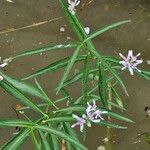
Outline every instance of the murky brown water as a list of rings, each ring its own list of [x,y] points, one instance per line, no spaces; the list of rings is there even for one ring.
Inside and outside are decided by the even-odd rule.
[[[112,31],[107,32],[102,36],[97,37],[94,41],[97,48],[106,54],[112,54],[117,55],[118,52],[127,53],[128,48],[136,51],[136,53],[141,52],[143,60],[150,60],[150,0],[145,0],[94,0],[90,5],[79,11],[79,14],[84,25],[89,27],[94,30],[106,24],[131,18],[132,22]],[[138,149],[146,150],[150,149],[150,145],[146,143],[142,136],[139,143],[137,137],[139,133],[150,131],[150,119],[145,116],[144,110],[145,106],[150,105],[150,86],[149,82],[135,76],[131,77],[128,73],[124,74],[126,85],[128,86],[130,97],[124,97],[124,104],[128,111],[124,115],[134,120],[136,124],[127,124],[128,129],[124,131],[120,130],[112,130],[112,138],[109,144],[112,144],[107,150],[134,150]],[[56,21],[50,22],[39,26],[7,33],[0,34],[0,49],[2,57],[6,57],[20,51],[31,49],[51,43],[60,43],[67,40],[67,36],[71,37],[72,41],[76,39],[66,21],[64,18],[63,18]],[[10,28],[18,28],[59,17],[63,15],[60,9],[58,1],[54,0],[42,0],[38,1],[34,0],[13,0],[15,3],[9,3],[4,0],[0,1],[0,31]],[[54,52],[28,58],[19,59],[15,61],[9,66],[6,68],[6,72],[16,77],[20,77],[46,65],[53,61],[70,54],[69,49],[68,51]],[[88,137],[86,142],[89,150],[95,150],[100,145],[105,145],[102,138],[105,138],[106,128],[102,127],[91,129],[88,132]],[[2,89],[0,92],[0,119],[5,117],[9,118],[16,117],[14,111],[10,108],[15,105],[11,97],[6,94]],[[52,90],[59,81],[62,71],[61,71],[55,74],[48,74],[38,79],[42,81],[42,86],[48,91],[52,97],[56,97]],[[14,130],[0,129],[0,145],[6,141],[10,136]],[[145,63],[140,68],[150,69],[149,65]],[[80,90],[74,91],[73,96],[80,95]],[[59,32],[60,27],[65,27],[65,32]],[[24,149],[32,149],[30,145],[26,145]]]

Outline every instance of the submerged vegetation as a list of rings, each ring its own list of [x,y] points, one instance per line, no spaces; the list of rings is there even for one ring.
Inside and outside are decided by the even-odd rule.
[[[126,57],[122,54],[118,52],[119,57],[109,56],[105,56],[98,50],[97,50],[92,41],[96,37],[114,28],[117,28],[122,25],[131,22],[131,20],[127,20],[121,21],[107,25],[91,33],[89,27],[84,27],[78,17],[76,11],[76,7],[80,4],[80,0],[68,0],[68,2],[64,0],[59,0],[60,5],[72,29],[78,38],[77,42],[63,43],[56,45],[50,45],[31,50],[25,51],[2,61],[1,68],[20,58],[38,54],[45,52],[56,51],[59,49],[69,50],[68,49],[74,49],[73,54],[69,57],[64,58],[52,63],[47,66],[40,69],[21,79],[16,79],[0,71],[0,86],[11,95],[14,97],[19,104],[15,110],[19,115],[24,116],[20,119],[0,119],[0,127],[17,127],[19,128],[18,132],[13,135],[11,139],[1,147],[1,149],[12,150],[18,149],[31,136],[35,149],[39,150],[43,149],[48,150],[58,150],[65,146],[69,150],[73,149],[78,150],[86,150],[87,148],[80,142],[74,129],[74,127],[79,126],[81,132],[85,138],[87,129],[85,125],[89,127],[96,125],[120,129],[126,129],[127,127],[123,126],[123,122],[133,123],[133,121],[121,115],[125,109],[121,98],[117,89],[118,85],[125,93],[128,97],[128,91],[123,81],[119,76],[127,69],[131,75],[138,75],[150,81],[150,72],[136,67],[144,61],[136,58],[141,55],[140,53],[134,56],[132,50],[129,51]],[[62,68],[64,69],[64,73],[63,73],[59,83],[55,90],[56,94],[61,93],[62,97],[58,99],[52,99],[46,93],[38,81],[38,77],[44,74],[53,72],[54,71],[58,71]],[[82,86],[82,95],[73,99],[71,95],[75,91],[68,92],[67,87],[75,84],[76,82],[80,82]],[[82,62],[82,69],[76,74],[70,77],[70,73],[74,65],[79,62]],[[25,113],[29,110],[36,112],[38,116],[36,120],[31,118]],[[29,84],[27,80],[33,79],[35,84],[33,85]],[[115,123],[113,119],[120,120],[122,125]],[[35,96],[39,102],[35,103],[31,100]],[[94,88],[90,86],[91,81],[95,81],[95,86]],[[113,107],[120,111],[120,114],[113,111]],[[61,103],[66,104],[66,105],[62,107]]]

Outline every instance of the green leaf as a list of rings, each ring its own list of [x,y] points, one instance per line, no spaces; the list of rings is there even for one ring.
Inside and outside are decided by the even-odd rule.
[[[113,68],[107,63],[97,51],[90,49],[89,49],[91,52],[92,53],[97,57],[104,67],[106,67],[111,74],[113,75],[114,79],[116,79],[128,97],[128,93],[126,88],[123,82],[120,78],[119,76]]]
[[[88,81],[89,69],[89,59],[90,61],[88,54],[86,58],[85,58],[83,70],[82,84],[82,94],[85,101],[86,99],[87,94],[88,86],[87,88],[88,84],[87,86]]]
[[[74,121],[74,119],[72,117],[68,116],[64,116],[60,117],[62,116],[58,117],[52,118],[45,120],[43,120],[42,123],[51,122],[67,122]],[[60,112],[62,112],[61,110]]]
[[[112,92],[115,97],[115,100],[118,105],[122,107],[123,107],[123,103],[119,95],[115,89],[114,87],[111,87]]]
[[[140,71],[142,72],[136,71],[136,73],[140,75],[142,77],[148,80],[150,80],[150,72],[148,71]]]
[[[62,59],[50,64],[50,65],[47,66],[31,74],[26,77],[22,78],[22,80],[26,80],[37,77],[38,76],[42,75],[48,72],[51,72],[56,71],[56,70],[64,67],[68,64],[70,57],[65,57],[67,58]],[[76,60],[76,62],[83,60],[85,57],[84,55],[80,55]]]
[[[126,111],[126,109],[116,104],[111,101],[107,100],[108,104],[115,107],[120,109]],[[92,94],[88,95],[96,100],[94,101],[100,100],[100,97],[96,95]]]
[[[49,147],[50,142],[49,144],[43,132],[42,131],[38,131],[41,139],[42,145],[44,150],[50,150],[50,145]]]
[[[64,108],[54,111],[52,112],[54,113],[65,112],[69,112],[72,111],[70,112],[76,111],[80,111],[78,112],[83,111],[86,109],[84,107],[80,106],[69,106],[71,107]]]
[[[57,137],[53,134],[48,134],[48,139],[50,144],[51,150],[60,150],[59,142]]]
[[[108,101],[107,103],[108,97],[107,88],[107,84],[104,72],[104,69],[102,64],[99,64],[99,84],[98,82],[99,90],[99,94],[104,107],[108,108]]]
[[[42,88],[36,79],[35,78],[35,82],[38,88],[45,97],[45,98],[47,101],[47,102],[49,105],[50,107],[51,105],[54,106],[57,110],[58,108],[54,103],[47,95]]]
[[[70,123],[65,122],[67,123],[65,123],[64,121],[63,125],[65,132],[78,141],[79,141],[77,136],[75,132],[71,126]],[[76,150],[80,150],[81,149],[76,146],[74,146],[72,147]],[[71,147],[71,145],[69,146]],[[69,149],[71,150],[73,149]]]
[[[65,97],[58,99],[54,102],[56,104],[64,101],[68,99],[70,97],[66,96],[68,97]],[[19,111],[31,109],[30,107],[29,107],[22,107],[15,110]],[[49,104],[47,103],[41,103],[43,104],[39,104],[36,106],[41,107],[49,106]]]
[[[32,140],[36,150],[42,150],[40,145],[36,137],[35,136],[33,131],[31,129],[31,134]]]
[[[35,104],[31,102],[31,100],[27,98],[24,94],[23,95],[21,91],[20,91],[12,85],[6,81],[4,80],[0,82],[0,86],[4,89],[11,95],[16,98],[16,101],[17,99],[19,103],[23,103],[24,105],[28,106],[34,110],[35,111],[45,116],[46,118],[47,115],[43,113],[43,111],[39,108]]]
[[[21,120],[13,119],[0,119],[0,127],[16,127],[14,126],[23,127],[29,127],[33,126],[33,123]]]
[[[111,63],[115,63],[119,65],[120,67],[121,65],[119,63],[120,60],[116,57],[112,56],[102,56],[104,60],[110,62]]]
[[[118,114],[113,112],[107,111],[109,112],[104,115],[109,116],[112,118],[113,118],[123,121],[130,123],[135,123],[133,121],[129,119]]]
[[[70,85],[80,80],[83,76],[83,72],[80,72],[76,74],[69,79],[65,82],[64,83],[63,87],[69,86]],[[88,72],[90,73],[94,73],[98,71],[98,69],[93,69]],[[57,88],[56,87],[56,89],[57,89]]]
[[[45,96],[42,94],[40,90],[39,90],[35,87],[30,84],[28,84],[22,81],[18,80],[15,79],[1,72],[0,73],[7,82],[11,84],[11,85],[19,90],[23,93],[26,93],[31,95],[34,96],[38,97],[46,102],[47,101]]]
[[[101,34],[109,30],[117,27],[126,23],[131,22],[131,20],[124,20],[126,21],[122,21],[107,25],[99,29],[93,33],[92,33],[87,37],[88,38],[84,40],[84,43],[90,39],[92,39]]]
[[[47,46],[34,49],[26,51],[16,55],[13,57],[11,58],[14,59],[25,56],[29,56],[41,53],[48,51],[56,50],[61,49],[72,48],[77,47],[77,43],[69,43],[67,44],[62,44],[56,45],[52,46],[54,45],[49,45]]]
[[[123,129],[127,129],[127,127],[122,126],[115,124],[105,121],[101,121],[100,123],[94,123],[102,126],[104,126],[112,128]]]
[[[61,80],[58,86],[57,93],[60,91],[63,86],[64,83],[67,78],[67,77],[70,72],[70,71],[74,64],[78,55],[81,48],[81,45],[79,45],[76,49],[71,57],[65,70],[63,75],[62,76]]]
[[[21,130],[18,134],[14,136],[5,144],[0,148],[2,150],[16,150],[20,149],[20,147],[25,141],[29,135],[30,131],[30,129],[25,129]]]
[[[47,132],[51,134],[53,134],[69,142],[74,145],[78,146],[81,150],[87,150],[87,148],[85,147],[72,137],[69,135],[57,130],[57,129],[52,128],[44,126],[37,125],[33,127],[36,128],[34,129],[41,130]]]
[[[61,7],[64,13],[67,18],[67,19],[69,22],[73,30],[77,35],[81,42],[82,40],[83,42],[83,38],[84,38],[82,34],[81,28],[79,28],[78,24],[78,20],[76,20],[76,15],[73,15],[69,12],[68,7],[64,1],[65,0],[59,0]]]
[[[1,150],[16,150],[20,149],[20,147],[25,141],[29,136],[29,133],[32,131],[28,128],[24,128],[26,129],[22,129],[18,134],[14,136],[5,144],[1,147]],[[2,120],[1,118],[1,126],[3,127],[16,125],[15,126],[17,125],[18,126],[20,125],[21,127],[21,123],[17,120],[7,119]],[[34,123],[35,124],[41,122],[43,119],[43,117],[41,118]],[[26,122],[23,124],[30,126],[30,122]]]

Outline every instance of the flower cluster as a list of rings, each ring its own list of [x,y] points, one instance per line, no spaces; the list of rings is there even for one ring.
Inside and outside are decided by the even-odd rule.
[[[80,126],[80,131],[83,132],[84,124],[85,124],[89,127],[91,127],[91,122],[95,123],[99,123],[101,120],[105,120],[102,118],[102,114],[105,114],[109,112],[105,111],[102,111],[97,109],[97,106],[95,101],[93,99],[93,105],[92,105],[88,103],[87,102],[88,106],[86,109],[86,114],[83,114],[82,117],[80,117],[74,114],[72,115],[77,121],[76,123],[72,125],[72,129],[73,128],[76,126]]]
[[[123,65],[123,66],[122,70],[127,69],[128,69],[131,75],[133,75],[133,70],[138,70],[136,71],[141,72],[141,70],[140,70],[136,67],[144,61],[140,59],[138,61],[137,57],[141,55],[140,54],[139,52],[136,56],[133,55],[133,51],[131,49],[130,51],[129,49],[128,54],[126,57],[120,53],[119,54],[120,56],[123,60],[119,62],[119,63]]]
[[[73,14],[71,15],[75,15],[75,11],[76,11],[75,7],[79,5],[80,1],[81,0],[68,0],[69,5],[68,10]]]

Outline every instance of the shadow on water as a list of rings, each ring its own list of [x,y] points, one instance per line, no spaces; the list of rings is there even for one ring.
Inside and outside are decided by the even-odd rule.
[[[146,62],[139,67],[149,69],[149,66],[146,61],[150,59],[150,29],[149,31],[150,23],[150,0],[113,0],[115,1],[107,0],[94,0],[91,4],[86,7],[82,8],[79,5],[78,12],[81,19],[85,26],[89,26],[93,31],[101,26],[114,22],[131,18],[132,22],[119,28],[108,32],[101,36],[100,36],[93,40],[97,48],[105,54],[112,54],[117,56],[119,52],[126,54],[129,49],[133,49],[136,53],[141,52],[142,59]],[[28,1],[24,0],[13,0],[15,3],[9,3],[4,0],[0,2],[0,44],[1,56],[6,57],[20,51],[31,49],[51,43],[60,43],[68,40],[68,36],[72,40],[76,40],[76,38],[73,34],[65,19],[61,18],[56,21],[49,22],[42,25],[6,33],[1,33],[1,31],[18,29],[18,28],[53,19],[63,15],[60,9],[58,1],[50,0],[44,0],[40,1],[32,0]],[[128,128],[127,130],[112,130],[112,137],[109,142],[112,147],[107,150],[134,150],[141,149],[146,150],[150,149],[150,145],[147,144],[143,137],[139,140],[137,137],[139,133],[150,131],[150,118],[146,117],[144,110],[146,106],[150,105],[150,86],[149,82],[136,76],[131,76],[126,72],[123,76],[129,91],[130,97],[127,97],[122,94],[125,107],[128,111],[123,114],[136,122],[133,124],[127,124]],[[72,51],[59,51],[36,56],[29,58],[18,59],[4,70],[15,77],[21,77],[25,74],[27,74],[60,58],[69,55]],[[103,139],[106,138],[106,128],[100,127],[92,127],[88,132],[86,144],[90,150],[95,150],[98,146],[106,145]],[[0,112],[1,118],[5,117],[10,118],[16,117],[14,111],[10,108],[16,104],[12,99],[12,97],[8,96],[2,89],[0,92]],[[58,82],[62,73],[62,70],[54,75],[49,74],[39,78],[42,82],[43,87],[48,90],[51,96],[56,97],[52,90]],[[15,129],[10,130],[0,129],[0,145],[6,141],[14,131]],[[74,97],[80,94],[80,90],[73,92]],[[23,149],[32,149],[29,145],[25,145]],[[65,32],[60,32],[61,27],[65,27]]]

